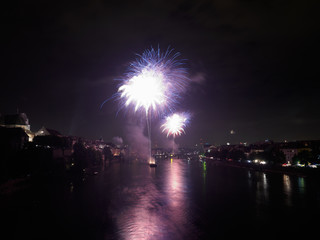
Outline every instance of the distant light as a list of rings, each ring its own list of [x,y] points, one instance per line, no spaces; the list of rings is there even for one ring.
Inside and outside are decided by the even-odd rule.
[[[283,167],[287,167],[291,166],[291,163],[289,161],[286,163],[282,164]]]
[[[228,141],[227,143],[228,147],[230,144]]]
[[[149,160],[149,164],[155,164],[155,159],[151,157]]]

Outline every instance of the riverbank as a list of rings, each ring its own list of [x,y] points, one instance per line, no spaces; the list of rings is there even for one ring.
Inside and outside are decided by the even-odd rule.
[[[221,161],[210,159],[206,159],[206,163],[209,164],[239,168],[249,169],[249,170],[265,172],[270,173],[275,173],[291,175],[302,177],[320,177],[320,168],[315,168],[317,169],[305,167],[284,167],[276,165],[266,164],[261,164],[249,163],[229,161]]]

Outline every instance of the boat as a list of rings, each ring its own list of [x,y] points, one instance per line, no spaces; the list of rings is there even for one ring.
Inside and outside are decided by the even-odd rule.
[[[152,167],[157,167],[157,164],[155,163],[149,163],[149,166]]]
[[[157,167],[157,166],[156,162],[154,158],[150,158],[149,162],[149,166],[152,167]]]

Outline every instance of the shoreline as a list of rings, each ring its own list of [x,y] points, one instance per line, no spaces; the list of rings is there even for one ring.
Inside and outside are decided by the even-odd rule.
[[[315,169],[303,167],[304,168],[292,167],[285,167],[274,165],[262,165],[251,163],[235,162],[217,161],[219,160],[206,159],[205,161],[210,164],[212,164],[211,163],[215,165],[233,167],[246,169],[250,170],[263,172],[270,173],[284,174],[297,176],[298,177],[320,177],[320,170],[319,168]]]

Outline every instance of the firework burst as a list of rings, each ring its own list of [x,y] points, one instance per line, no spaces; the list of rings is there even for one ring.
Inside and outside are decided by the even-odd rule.
[[[178,114],[179,113],[175,113],[170,116],[167,117],[164,124],[162,126],[161,124],[162,132],[167,132],[167,136],[168,138],[171,134],[174,138],[183,134],[181,133],[185,133],[184,127],[185,128],[186,127],[188,120],[189,119],[188,114],[184,113]]]
[[[178,53],[173,54],[171,49],[161,54],[159,47],[157,51],[152,48],[150,50],[146,50],[142,55],[138,55],[138,58],[130,64],[130,68],[122,85],[118,89],[119,99],[122,100],[124,106],[127,107],[133,106],[134,113],[140,110],[145,111],[147,115],[152,109],[152,112],[157,113],[162,112],[167,109],[171,110],[180,97],[181,93],[185,90],[188,80],[186,76],[186,70],[182,67],[183,63],[177,59],[180,54]]]
[[[183,67],[183,62],[178,60],[180,53],[173,53],[173,50],[168,48],[163,54],[159,48],[156,50],[152,48],[150,50],[146,50],[131,63],[124,79],[122,79],[118,91],[112,98],[116,98],[121,101],[121,108],[133,109],[133,113],[144,112],[146,117],[149,142],[149,158],[151,162],[151,116],[157,115],[164,112],[172,112],[175,103],[177,103],[182,93],[184,92],[188,82],[186,71]],[[101,108],[105,102],[109,100],[109,98],[102,103]]]

